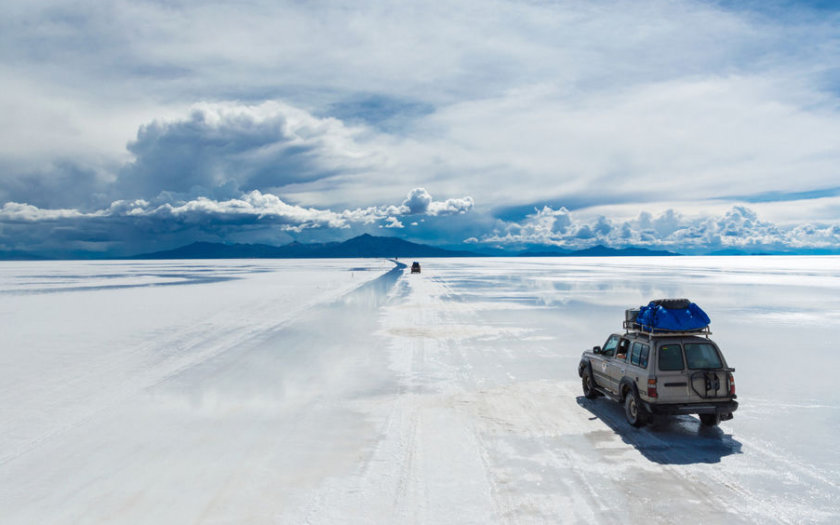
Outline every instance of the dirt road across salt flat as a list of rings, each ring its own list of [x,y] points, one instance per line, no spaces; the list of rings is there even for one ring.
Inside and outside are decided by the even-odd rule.
[[[459,522],[672,523],[682,517],[705,523],[831,522],[837,517],[837,479],[785,456],[784,451],[766,444],[773,430],[756,442],[735,434],[726,422],[718,429],[702,429],[695,417],[670,418],[640,430],[626,424],[620,407],[605,400],[584,400],[574,371],[579,352],[569,355],[551,334],[576,333],[547,325],[539,317],[556,315],[556,324],[569,323],[542,304],[492,296],[507,291],[502,287],[476,285],[470,272],[455,266],[451,284],[444,269],[399,279],[383,312],[380,333],[387,341],[390,368],[397,374],[396,392],[357,403],[360,410],[374,416],[380,433],[355,473],[326,481],[300,516],[317,521],[338,521],[351,517],[360,521]]]
[[[648,266],[603,268],[610,263],[522,262],[512,267],[499,260],[428,260],[421,275],[382,268],[382,275],[337,298],[312,304],[278,326],[259,325],[258,332],[202,355],[156,381],[123,391],[119,399],[47,435],[0,464],[0,515],[8,522],[85,522],[478,523],[671,523],[684,520],[709,523],[833,523],[840,512],[837,454],[827,450],[838,427],[837,398],[816,387],[809,398],[791,397],[782,375],[773,392],[758,391],[758,359],[747,351],[729,350],[726,357],[738,368],[743,410],[718,429],[702,429],[695,417],[670,418],[639,430],[629,427],[616,403],[583,400],[575,369],[580,352],[618,327],[624,304],[638,304],[640,296],[709,295],[728,279],[728,288],[749,287],[732,275],[755,275],[716,266],[681,268],[690,278],[677,287],[671,281],[674,270],[652,275]],[[703,305],[711,314],[750,309],[748,300],[734,305],[712,298]],[[741,336],[723,321],[720,344],[741,348]],[[143,359],[133,361],[114,373],[140,372]],[[783,337],[770,333],[760,342],[766,350]],[[265,302],[231,300],[245,310]],[[760,311],[749,322],[766,323],[766,311]],[[46,368],[48,379],[61,382],[58,373]],[[814,292],[800,291],[814,305]]]

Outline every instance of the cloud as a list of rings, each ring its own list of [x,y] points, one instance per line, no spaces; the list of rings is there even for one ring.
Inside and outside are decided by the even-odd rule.
[[[180,1],[175,9],[162,3],[28,2],[9,0],[0,23],[0,114],[0,203],[25,203],[43,211],[74,210],[84,217],[58,219],[90,224],[123,215],[92,216],[119,201],[147,200],[141,219],[162,228],[164,216],[180,227],[203,216],[203,227],[272,224],[313,231],[331,224],[365,224],[418,214],[443,221],[467,213],[473,225],[491,225],[499,208],[553,205],[539,220],[510,222],[491,234],[471,229],[461,237],[531,237],[584,243],[602,239],[652,243],[664,239],[731,239],[735,231],[754,231],[761,218],[810,242],[829,242],[832,230],[818,227],[809,202],[785,202],[784,221],[756,204],[757,217],[731,216],[725,226],[701,224],[678,215],[637,217],[639,210],[661,210],[666,203],[681,202],[699,208],[694,216],[725,218],[719,203],[750,202],[750,195],[829,191],[836,186],[838,119],[838,10],[814,11],[789,1],[775,7],[689,0],[533,2],[502,0],[407,4],[369,2],[347,5],[254,0],[247,9],[224,2]],[[584,217],[581,206],[626,205],[633,217]],[[248,200],[254,190],[301,209],[280,211]],[[818,219],[829,225],[838,216],[836,205],[822,206]],[[454,198],[435,201],[423,188]],[[403,202],[393,199],[408,188],[417,188]]]
[[[172,194],[163,194],[153,201],[140,199],[114,201],[106,208],[88,212],[72,209],[47,209],[24,203],[7,202],[0,209],[0,244],[13,246],[21,228],[28,227],[31,231],[25,238],[37,237],[44,243],[56,230],[76,232],[75,237],[82,240],[113,239],[114,235],[106,235],[102,232],[109,228],[114,232],[131,230],[130,237],[138,241],[151,241],[150,237],[162,232],[185,232],[183,242],[189,241],[188,231],[196,230],[223,237],[232,228],[251,229],[255,228],[298,233],[311,229],[345,229],[378,223],[385,228],[404,228],[400,216],[440,216],[451,215],[448,210],[456,210],[455,215],[468,212],[460,203],[473,201],[470,197],[435,202],[424,188],[410,191],[408,196],[422,194],[430,197],[425,209],[412,209],[405,204],[377,206],[336,211],[289,204],[276,195],[253,190],[234,198],[217,200],[201,196],[190,199],[161,202],[162,198],[171,198]],[[13,227],[10,231],[11,235],[4,235],[3,225]]]
[[[466,196],[468,197],[448,199],[444,201],[432,201],[429,205],[427,212],[430,215],[455,215],[468,213],[474,207],[474,201],[472,197]]]
[[[407,199],[403,203],[403,207],[407,209],[409,214],[421,214],[426,213],[432,201],[431,195],[423,188],[417,188],[409,192]]]
[[[188,222],[211,216],[215,220],[237,221],[245,219],[270,222],[300,228],[322,227],[341,228],[352,222],[371,223],[380,220],[386,220],[391,228],[400,222],[394,215],[445,215],[466,213],[472,206],[472,199],[468,197],[434,202],[424,188],[411,190],[409,196],[420,194],[428,197],[428,203],[422,208],[413,208],[404,203],[398,207],[393,205],[345,210],[340,212],[310,208],[288,204],[275,195],[254,190],[232,199],[216,200],[201,196],[191,200],[156,204],[143,199],[115,201],[106,209],[86,213],[75,209],[43,209],[26,203],[6,202],[0,210],[0,221],[14,221],[33,222],[59,219],[113,217],[156,217]]]
[[[107,208],[91,212],[83,212],[73,209],[43,209],[27,204],[11,202],[4,204],[0,211],[0,223],[58,223],[83,229],[88,224],[95,222],[101,224],[134,222],[138,230],[156,231],[163,230],[178,230],[192,226],[220,229],[230,225],[251,225],[276,226],[282,230],[299,231],[308,228],[346,228],[350,222],[370,223],[383,218],[372,210],[350,210],[339,212],[291,205],[272,195],[255,190],[237,198],[217,201],[202,196],[192,200],[172,203],[154,204],[144,199],[115,201]]]
[[[384,227],[389,228],[404,228],[404,226],[401,221],[400,221],[395,217],[387,217]]]
[[[30,222],[63,219],[71,219],[89,217],[96,217],[104,215],[104,212],[90,213],[84,213],[74,209],[41,209],[35,206],[23,203],[6,202],[0,210],[0,220],[11,222]]]
[[[836,248],[840,243],[840,222],[787,225],[781,225],[761,219],[755,211],[743,205],[736,205],[721,215],[687,216],[671,208],[655,216],[643,211],[634,219],[617,223],[603,216],[581,220],[564,208],[556,210],[546,206],[525,217],[522,221],[504,222],[490,234],[469,241],[513,246],[535,244],[574,248],[583,248],[600,244],[613,247],[640,246],[670,249],[692,253],[699,253],[728,248],[755,250],[767,249],[782,250],[793,248]]]
[[[451,194],[469,193],[487,206],[529,204],[550,196],[612,200],[638,198],[654,185],[660,198],[673,198],[691,182],[698,197],[717,197],[723,180],[733,192],[801,190],[825,186],[838,160],[832,137],[838,135],[836,80],[829,65],[837,62],[836,10],[809,17],[807,9],[781,9],[771,17],[707,2],[655,0],[642,6],[625,1],[540,3],[494,0],[489,3],[422,4],[418,7],[361,3],[352,7],[256,1],[246,10],[221,3],[179,2],[177,11],[152,1],[106,8],[94,3],[13,3],[2,26],[5,88],[0,97],[0,156],[24,155],[21,165],[55,155],[74,155],[95,171],[98,156],[125,157],[127,140],[136,163],[122,175],[120,198],[153,197],[160,191],[185,191],[215,188],[232,181],[241,191],[272,191],[291,183],[283,194],[298,201],[328,207],[371,196],[377,201],[407,186],[433,186]],[[376,122],[382,113],[410,114],[398,130],[371,129],[363,123]],[[181,113],[199,100],[235,102],[201,104],[186,118]],[[6,198],[29,203],[32,199],[16,194]]]
[[[423,215],[440,216],[464,214],[469,212],[474,207],[474,201],[472,197],[454,198],[443,201],[434,201],[432,197],[425,188],[415,188],[409,192],[409,194],[400,207],[394,209],[394,211],[404,215]]]
[[[161,192],[183,193],[202,191],[209,193],[221,189],[232,191],[276,188],[296,183],[311,182],[341,174],[345,176],[365,167],[366,154],[354,141],[361,131],[347,126],[337,119],[313,117],[310,113],[276,101],[270,101],[254,106],[235,104],[198,104],[192,108],[187,118],[167,121],[155,121],[140,128],[136,139],[127,145],[135,159],[123,169],[117,182],[122,194],[150,198]]]

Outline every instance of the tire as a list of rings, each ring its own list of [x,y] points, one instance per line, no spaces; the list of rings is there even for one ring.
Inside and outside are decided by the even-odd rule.
[[[598,392],[594,389],[594,383],[591,372],[588,370],[584,370],[582,377],[582,385],[584,397],[588,399],[594,399],[598,396]]]
[[[661,306],[666,309],[676,309],[683,310],[688,308],[691,302],[689,299],[661,299],[653,302],[657,305]]]
[[[646,422],[643,414],[643,410],[636,396],[631,392],[626,395],[624,406],[625,417],[632,427],[641,427]]]
[[[702,425],[708,427],[717,426],[721,420],[720,415],[716,414],[700,414],[699,417]]]

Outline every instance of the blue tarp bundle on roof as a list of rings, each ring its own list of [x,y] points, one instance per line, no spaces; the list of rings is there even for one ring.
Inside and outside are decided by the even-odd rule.
[[[686,307],[674,308],[667,308],[655,301],[651,301],[648,306],[642,306],[637,317],[636,321],[644,330],[649,331],[655,330],[684,331],[699,330],[709,325],[710,319],[702,309],[693,302],[689,302]]]

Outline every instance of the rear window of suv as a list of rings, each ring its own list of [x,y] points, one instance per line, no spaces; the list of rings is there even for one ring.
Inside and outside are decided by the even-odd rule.
[[[684,366],[681,346],[678,344],[667,344],[659,347],[658,360],[658,364],[659,370],[667,371],[682,370]]]
[[[687,343],[684,345],[686,361],[689,369],[722,368],[722,362],[716,349],[711,343]]]

